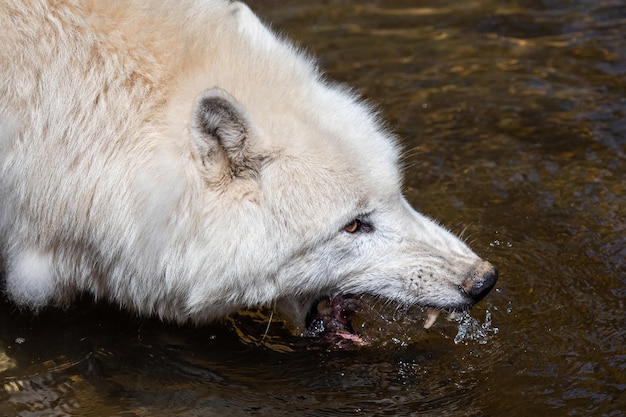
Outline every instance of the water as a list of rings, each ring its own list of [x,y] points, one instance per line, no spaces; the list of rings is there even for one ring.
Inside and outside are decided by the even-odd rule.
[[[475,250],[498,266],[502,275],[495,291],[469,315],[451,321],[442,318],[429,330],[422,330],[423,314],[419,311],[403,311],[381,304],[378,317],[364,317],[360,327],[373,336],[374,345],[357,350],[335,349],[324,343],[292,336],[276,316],[267,330],[269,312],[242,314],[224,322],[199,328],[170,326],[151,320],[139,320],[112,307],[84,301],[66,312],[51,311],[34,318],[0,303],[0,415],[40,416],[57,415],[103,416],[382,415],[447,416],[626,416],[626,35],[626,2],[601,0],[365,1],[338,0],[321,2],[264,0],[252,3],[256,12],[320,57],[320,63],[331,78],[347,83],[380,108],[405,145],[406,195],[415,206],[465,236]]]

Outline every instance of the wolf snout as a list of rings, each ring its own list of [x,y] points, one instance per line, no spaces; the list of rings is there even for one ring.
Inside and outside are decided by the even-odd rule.
[[[498,269],[489,262],[481,262],[461,286],[464,292],[476,303],[484,298],[494,286],[498,278]]]

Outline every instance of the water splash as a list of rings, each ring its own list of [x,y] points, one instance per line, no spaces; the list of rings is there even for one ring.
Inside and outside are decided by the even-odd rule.
[[[480,344],[486,344],[492,336],[498,333],[499,329],[496,327],[492,327],[492,321],[490,309],[486,309],[484,322],[482,323],[468,312],[462,314],[455,320],[459,323],[457,333],[454,339],[454,343],[457,344],[463,343],[467,345],[470,342],[477,342]]]

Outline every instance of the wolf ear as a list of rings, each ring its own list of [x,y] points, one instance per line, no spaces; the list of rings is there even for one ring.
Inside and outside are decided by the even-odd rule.
[[[221,181],[226,178],[240,177],[257,171],[257,164],[251,154],[249,137],[252,129],[252,125],[246,116],[244,108],[227,92],[218,88],[214,88],[204,92],[197,100],[192,117],[191,128],[194,145],[211,180]]]

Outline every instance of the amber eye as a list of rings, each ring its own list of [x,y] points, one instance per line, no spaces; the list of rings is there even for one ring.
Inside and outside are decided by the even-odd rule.
[[[358,219],[354,219],[353,221],[344,227],[344,230],[348,233],[355,233],[360,230],[362,222]]]

